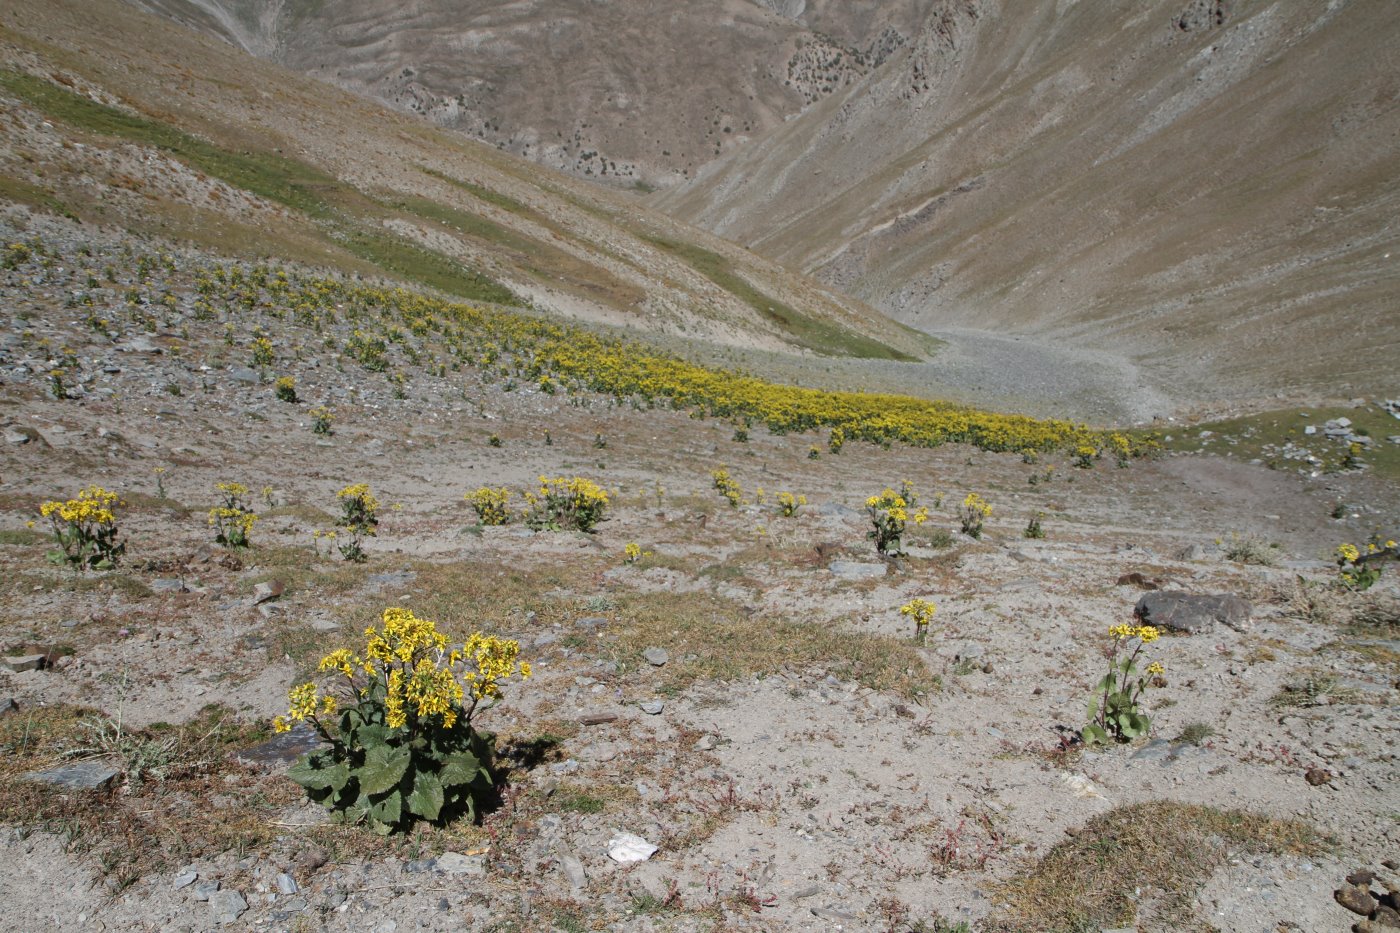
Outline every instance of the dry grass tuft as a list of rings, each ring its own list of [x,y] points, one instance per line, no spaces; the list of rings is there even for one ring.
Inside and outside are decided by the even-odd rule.
[[[1193,916],[1191,904],[1195,889],[1235,850],[1276,853],[1315,853],[1326,844],[1307,824],[1246,813],[1167,801],[1155,801],[1117,808],[1092,819],[1073,837],[1053,847],[1028,874],[1001,885],[1001,893],[1010,903],[1003,913],[991,919],[985,929],[991,933],[1035,930],[1047,933],[1071,933],[1138,924],[1146,928],[1204,932],[1213,928]]]
[[[854,680],[870,688],[911,698],[938,690],[938,683],[915,646],[898,638],[854,632],[843,626],[789,621],[754,615],[729,602],[713,596],[689,593],[683,601],[670,594],[642,594],[620,601],[618,622],[613,625],[615,660],[626,667],[642,667],[641,652],[650,645],[665,647],[673,658],[663,670],[666,688],[680,691],[701,680],[734,681],[777,672],[785,668],[800,670],[817,667],[843,680]]]

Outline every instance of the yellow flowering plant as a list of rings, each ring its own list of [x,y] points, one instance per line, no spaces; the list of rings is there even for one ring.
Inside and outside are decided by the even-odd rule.
[[[538,493],[527,492],[523,495],[529,507],[525,519],[526,523],[535,529],[556,530],[571,528],[590,533],[601,520],[609,502],[609,497],[601,487],[589,480],[578,477],[569,478],[540,476]]]
[[[1374,539],[1365,546],[1365,553],[1355,545],[1344,543],[1338,546],[1336,550],[1337,563],[1342,584],[1348,588],[1359,591],[1368,589],[1377,582],[1381,574],[1380,568],[1371,565],[1370,561],[1381,559],[1388,555],[1400,553],[1394,540],[1386,540],[1383,545],[1378,545]]]
[[[900,608],[900,613],[913,621],[916,627],[915,636],[916,640],[923,642],[926,638],[928,628],[936,610],[936,606],[933,602],[920,598],[915,598]]]
[[[260,368],[271,367],[275,361],[275,352],[271,340],[264,336],[257,336],[252,343],[252,366]]]
[[[331,410],[323,406],[319,406],[309,411],[312,418],[312,429],[314,434],[328,436],[333,433],[334,414]]]
[[[983,531],[984,520],[992,514],[992,506],[978,494],[974,492],[969,494],[964,500],[960,510],[961,532],[975,539],[980,539]]]
[[[482,486],[473,492],[465,494],[464,498],[469,502],[476,513],[482,526],[498,526],[507,524],[510,517],[508,504],[513,492],[506,487],[494,488]]]
[[[633,542],[626,544],[624,548],[624,555],[623,559],[625,564],[638,564],[643,558],[652,556],[652,552],[644,550],[641,545]]]
[[[124,553],[126,542],[118,539],[119,532],[115,510],[121,503],[117,494],[94,484],[81,489],[76,498],[63,501],[46,501],[40,505],[40,516],[49,519],[59,550],[49,552],[49,559],[56,564],[66,563],[75,569],[106,569],[115,565]]]
[[[1105,653],[1109,663],[1108,673],[1097,683],[1088,705],[1089,722],[1081,731],[1081,737],[1087,745],[1107,744],[1111,741],[1125,742],[1149,732],[1152,724],[1149,717],[1139,704],[1140,697],[1149,685],[1163,685],[1158,679],[1165,671],[1159,662],[1148,663],[1141,671],[1137,666],[1144,647],[1160,638],[1160,629],[1150,625],[1125,625],[1114,625],[1108,630],[1113,642]]]
[[[731,507],[737,508],[743,501],[741,485],[733,479],[727,468],[721,467],[711,471],[713,485],[729,503]]]
[[[868,498],[865,503],[873,527],[867,536],[874,540],[878,554],[897,556],[901,553],[901,544],[910,516],[911,503],[903,493],[913,494],[912,487],[905,481],[901,494],[888,487],[879,494]],[[916,525],[922,525],[927,519],[927,509],[921,507],[913,511],[913,519]]]
[[[531,665],[519,660],[519,642],[477,632],[455,649],[433,623],[401,607],[384,610],[381,627],[367,627],[363,653],[341,648],[320,659],[319,672],[331,676],[333,685],[323,690],[314,680],[290,688],[288,713],[273,720],[274,731],[287,732],[298,722],[307,722],[329,746],[306,754],[288,771],[287,775],[342,822],[365,823],[381,834],[408,830],[419,820],[441,825],[459,817],[475,820],[495,789],[495,737],[472,726],[473,715],[502,698],[501,684],[513,677],[529,678]]]
[[[295,379],[291,376],[283,376],[276,379],[274,383],[274,390],[276,398],[284,402],[296,404],[298,401]]]
[[[804,493],[795,496],[789,492],[780,492],[777,497],[777,501],[780,514],[784,517],[794,517],[802,506],[806,505],[808,501]]]
[[[243,484],[235,481],[215,484],[223,499],[223,504],[210,509],[208,523],[215,528],[215,542],[230,548],[249,548],[251,530],[258,517],[246,500],[250,490]]]
[[[377,535],[379,501],[373,494],[368,484],[361,483],[348,486],[336,494],[342,511],[338,526],[350,540],[336,545],[344,560],[354,562],[364,562],[367,556],[363,550],[362,539]]]

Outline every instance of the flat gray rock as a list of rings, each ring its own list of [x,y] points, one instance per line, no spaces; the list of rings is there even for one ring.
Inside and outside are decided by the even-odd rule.
[[[474,877],[484,877],[486,873],[483,856],[471,856],[449,851],[437,857],[435,866],[436,870],[448,874],[459,874]]]
[[[324,746],[323,742],[311,726],[303,722],[296,725],[290,730],[260,744],[243,749],[235,753],[238,759],[248,763],[274,767],[279,767],[289,765],[305,753]]]
[[[233,381],[248,384],[256,384],[260,382],[260,376],[256,371],[248,367],[231,367],[228,372],[229,378]]]
[[[855,580],[881,578],[887,574],[887,566],[883,563],[872,563],[838,560],[831,563],[828,568],[832,574],[843,579]]]
[[[33,654],[31,655],[5,657],[0,660],[0,665],[13,672],[21,672],[38,670],[43,666],[44,654]]]
[[[563,855],[558,858],[561,871],[572,889],[576,891],[585,887],[587,879],[585,868],[580,860],[571,855]]]
[[[1240,597],[1227,594],[1195,595],[1180,591],[1164,590],[1145,593],[1137,602],[1134,613],[1143,624],[1151,625],[1172,631],[1193,634],[1212,631],[1219,622],[1238,631],[1247,630],[1252,613],[1252,604]]]
[[[664,648],[654,647],[649,647],[642,652],[643,658],[650,664],[657,667],[664,666],[669,660],[669,654]]]
[[[247,902],[240,893],[231,889],[225,889],[216,892],[209,897],[210,916],[213,922],[218,925],[226,925],[236,922],[248,908]]]
[[[108,789],[120,771],[106,762],[99,760],[91,760],[39,771],[26,773],[24,777],[29,780],[73,789],[100,790]]]

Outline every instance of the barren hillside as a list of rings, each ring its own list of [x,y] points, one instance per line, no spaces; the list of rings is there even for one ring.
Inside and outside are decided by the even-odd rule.
[[[100,224],[183,239],[231,256],[275,255],[437,288],[465,298],[530,306],[575,318],[731,345],[824,354],[908,358],[921,356],[931,343],[868,308],[708,234],[636,206],[632,198],[594,187],[255,58],[240,50],[113,0],[106,2],[19,2],[0,12],[0,96],[6,128],[0,151],[0,195]]]
[[[1153,383],[1219,400],[1301,391],[1346,396],[1393,388],[1400,322],[1394,299],[1400,282],[1400,62],[1394,41],[1394,10],[1382,3],[1160,2],[1147,3],[953,3],[876,71],[763,138],[715,163],[692,184],[656,195],[655,205],[832,283],[914,326],[934,332],[959,326],[1023,334],[1120,352],[1142,365]]]

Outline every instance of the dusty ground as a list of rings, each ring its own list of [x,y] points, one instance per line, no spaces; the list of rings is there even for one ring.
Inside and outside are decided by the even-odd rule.
[[[236,929],[737,929],[957,930],[1004,915],[1019,879],[1060,842],[1132,804],[1199,803],[1305,822],[1330,841],[1270,854],[1201,834],[1201,863],[1220,866],[1187,884],[1186,915],[1163,907],[1163,892],[1128,872],[1119,884],[1139,929],[1344,930],[1354,919],[1330,896],[1347,872],[1400,856],[1395,733],[1400,647],[1393,624],[1364,627],[1330,588],[1335,544],[1397,531],[1396,492],[1363,471],[1310,478],[1198,455],[1078,471],[1061,455],[1034,462],[959,446],[922,450],[857,445],[809,459],[816,436],[733,438],[733,425],[591,397],[563,398],[483,380],[478,373],[412,374],[400,399],[385,376],[338,365],[319,335],[259,311],[198,321],[186,273],[203,260],[174,250],[150,292],[169,285],[175,309],[152,324],[123,303],[134,258],[155,249],[48,224],[36,227],[56,256],[1,272],[4,444],[0,448],[0,591],[7,655],[50,649],[51,667],[0,676],[3,740],[14,760],[51,764],[101,717],[148,738],[190,722],[179,761],[136,774],[129,745],[107,745],[125,772],[108,796],[44,792],[6,767],[7,829],[0,883],[5,929],[207,929],[231,917]],[[480,626],[519,639],[537,674],[479,720],[501,735],[507,795],[481,827],[453,827],[391,842],[328,824],[271,762],[238,763],[235,753],[261,740],[288,687],[390,605],[409,606],[460,637]],[[1110,625],[1129,621],[1141,588],[1118,579],[1132,572],[1196,593],[1234,592],[1255,601],[1252,623],[1154,643],[1167,679],[1148,694],[1158,740],[1193,732],[1199,744],[1130,744],[1092,752],[1061,746],[1081,726]],[[127,557],[119,570],[77,576],[45,562],[46,539],[25,529],[41,500],[67,497],[91,481],[123,493]],[[595,534],[533,532],[518,524],[479,530],[462,494],[484,484],[527,489],[539,474],[589,476],[612,491],[612,508]],[[934,512],[899,561],[879,563],[867,538],[863,499],[908,478]],[[389,508],[366,565],[345,564],[312,537],[332,525],[338,489],[367,481]],[[245,482],[262,512],[247,552],[215,548],[204,516],[222,481]],[[268,324],[303,402],[278,402],[269,383],[240,380],[245,333]],[[954,508],[972,490],[996,508],[980,541],[959,534]],[[661,847],[649,861],[625,868],[606,858],[608,839],[625,830]],[[939,605],[928,643],[919,645],[897,607],[919,595]],[[1226,560],[1234,535],[1279,544],[1271,567]],[[728,466],[753,502],[732,510],[710,486],[709,470]],[[65,347],[74,399],[52,399],[46,374]],[[810,503],[791,519],[775,514],[778,492],[805,493]],[[1299,578],[1334,612],[1325,619],[1302,611]],[[308,409],[333,406],[335,434],[312,434]],[[1395,599],[1400,572],[1389,566],[1370,603]],[[1367,502],[1366,518],[1330,516],[1337,499]],[[255,583],[284,582],[281,598],[255,605]],[[90,287],[85,274],[111,264],[119,282]],[[1021,537],[1033,513],[1044,513],[1044,540]],[[633,566],[621,559],[629,541],[652,552]],[[641,659],[646,647],[667,649],[663,667]],[[200,735],[220,719],[218,755]],[[115,322],[101,335],[84,322],[90,313]]]

